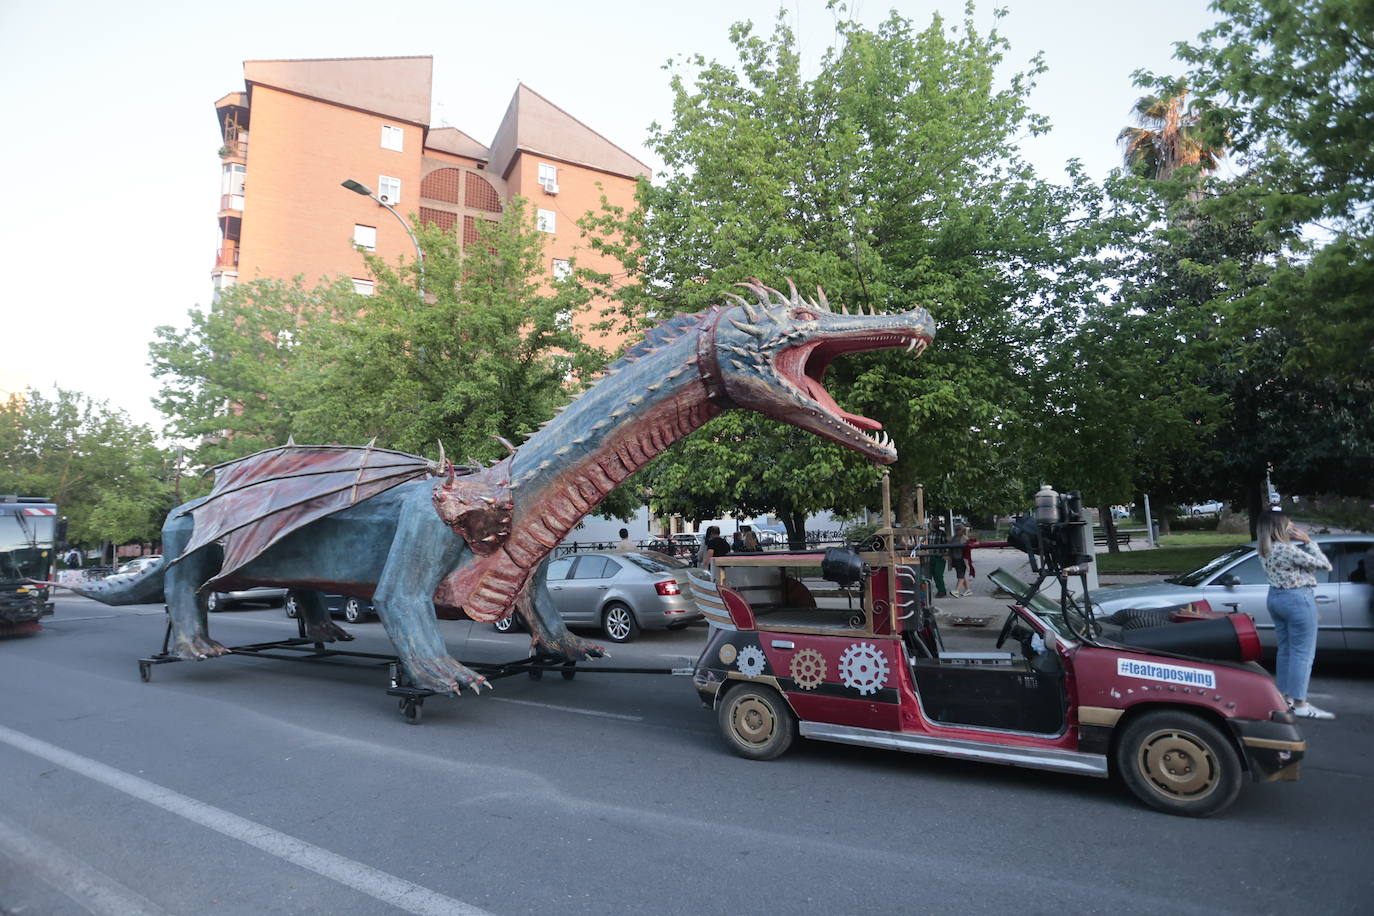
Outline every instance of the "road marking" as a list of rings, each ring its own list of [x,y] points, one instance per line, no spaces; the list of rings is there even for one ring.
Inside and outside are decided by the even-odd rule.
[[[643,722],[643,717],[612,713],[518,699],[492,696],[491,700],[495,701],[541,708],[590,716],[633,722]]]
[[[487,911],[415,884],[258,823],[238,816],[133,775],[0,725],[0,741],[34,756],[44,759],[145,802],[337,882],[406,912],[439,916],[486,916]]]
[[[169,912],[112,878],[82,862],[61,848],[0,818],[0,853],[17,863],[28,873],[38,878],[87,911],[102,916],[170,916]]]

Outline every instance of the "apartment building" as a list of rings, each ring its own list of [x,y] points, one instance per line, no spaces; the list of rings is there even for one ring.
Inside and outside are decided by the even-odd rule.
[[[212,279],[216,292],[244,279],[303,277],[308,284],[339,276],[351,277],[359,292],[370,293],[371,283],[355,242],[391,261],[414,258],[414,247],[404,225],[373,200],[341,186],[349,179],[369,188],[404,216],[414,215],[474,240],[478,220],[497,218],[518,194],[532,204],[538,229],[548,234],[547,269],[551,278],[568,269],[570,258],[597,269],[615,269],[594,253],[578,246],[577,218],[599,207],[603,192],[613,204],[633,207],[636,180],[651,173],[647,166],[531,88],[519,84],[489,146],[453,127],[430,127],[432,57],[412,57],[244,61],[245,91],[230,93],[215,103],[223,138],[221,195],[218,216],[220,239]]]

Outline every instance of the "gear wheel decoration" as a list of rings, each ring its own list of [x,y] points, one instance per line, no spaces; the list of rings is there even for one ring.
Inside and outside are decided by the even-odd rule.
[[[747,677],[753,678],[762,674],[766,665],[766,659],[760,648],[753,645],[742,647],[738,652],[737,665],[740,672]]]
[[[875,693],[886,684],[889,669],[886,657],[874,644],[860,642],[851,645],[842,654],[839,661],[839,675],[844,686],[858,690],[861,695],[870,695]]]
[[[807,648],[799,651],[792,657],[790,664],[790,675],[797,687],[806,690],[814,690],[824,682],[827,670],[826,662],[820,652],[814,649]]]

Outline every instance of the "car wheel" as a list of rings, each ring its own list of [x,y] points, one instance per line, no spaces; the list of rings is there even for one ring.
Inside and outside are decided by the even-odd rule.
[[[345,620],[350,623],[356,623],[366,615],[361,607],[361,603],[355,598],[349,598],[345,603],[343,610],[343,615]]]
[[[1186,816],[1207,817],[1225,810],[1237,798],[1242,782],[1242,767],[1237,752],[1230,742],[1212,723],[1189,713],[1161,710],[1144,714],[1127,725],[1117,744],[1115,762],[1124,782],[1138,798],[1158,810]]]
[[[728,745],[737,755],[756,760],[768,760],[778,757],[790,747],[797,733],[796,718],[779,694],[768,686],[748,684],[731,689],[718,709],[718,723]]]
[[[509,616],[492,622],[495,630],[502,633],[518,632],[520,628],[519,620],[513,611]]]
[[[630,641],[638,632],[639,628],[632,611],[627,605],[617,602],[612,602],[603,610],[602,619],[603,629],[607,637],[612,641],[618,643],[624,643]]]
[[[206,598],[206,608],[208,612],[213,613],[223,609],[225,603],[217,592],[209,592]]]
[[[293,592],[289,592],[285,598],[283,604],[284,610],[287,617],[294,619],[299,616],[300,608],[298,596]]]

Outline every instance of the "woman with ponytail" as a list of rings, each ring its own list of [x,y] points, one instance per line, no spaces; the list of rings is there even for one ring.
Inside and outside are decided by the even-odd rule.
[[[1270,586],[1267,598],[1267,608],[1274,623],[1277,645],[1277,685],[1296,716],[1317,719],[1335,719],[1334,715],[1307,702],[1307,691],[1316,648],[1318,629],[1318,613],[1314,597],[1315,571],[1331,570],[1331,564],[1307,533],[1301,530],[1281,511],[1262,512],[1257,525],[1260,558]]]

